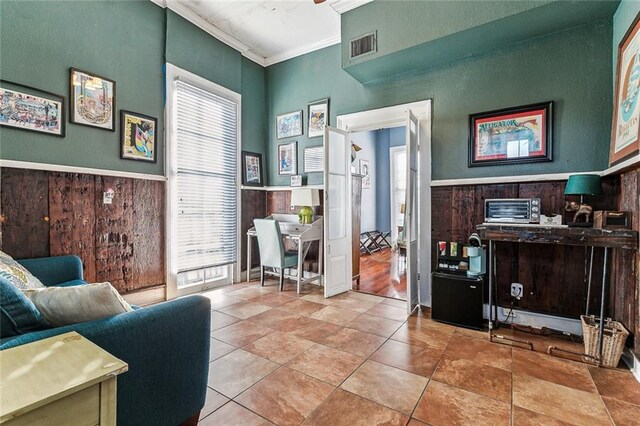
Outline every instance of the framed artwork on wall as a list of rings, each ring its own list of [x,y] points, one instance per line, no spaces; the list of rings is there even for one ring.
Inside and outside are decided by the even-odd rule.
[[[263,186],[263,175],[262,171],[263,167],[262,162],[262,154],[245,151],[242,151],[242,183],[246,186],[255,186],[259,187]]]
[[[292,175],[290,178],[290,186],[293,187],[302,187],[302,176],[300,175]]]
[[[640,93],[640,14],[638,14],[619,45],[618,49],[617,68],[615,87],[614,109],[610,151],[609,164],[614,165],[636,154],[640,149],[640,107],[639,103]]]
[[[359,174],[362,175],[362,188],[365,189],[370,189],[371,187],[370,167],[370,163],[369,160],[360,159],[359,162]]]
[[[61,137],[65,137],[65,98],[60,95],[5,80],[0,80],[0,126],[32,131]]]
[[[469,148],[469,167],[540,162],[552,161],[553,114],[552,116],[553,101],[492,111],[470,115],[469,122],[470,129]]]
[[[324,168],[324,148],[321,144],[320,146],[308,147],[303,150],[303,155],[304,173],[323,172]]]
[[[154,163],[157,162],[156,154],[157,128],[157,120],[156,118],[133,112],[122,110],[120,112],[121,136],[121,158],[125,159],[145,161]]]
[[[329,98],[311,102],[308,106],[308,112],[307,116],[308,124],[307,138],[323,137],[325,126],[329,125]]]
[[[278,167],[279,175],[297,175],[297,141],[295,141],[290,143],[278,145]]]
[[[114,81],[101,76],[76,69],[72,67],[70,70],[70,122],[76,124],[89,126],[111,131],[115,131],[115,93],[116,85]]]
[[[276,118],[276,139],[281,139],[303,135],[303,111],[300,110],[279,115]]]

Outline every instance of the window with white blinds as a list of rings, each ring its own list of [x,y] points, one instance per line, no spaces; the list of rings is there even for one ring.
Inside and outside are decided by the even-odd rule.
[[[177,79],[174,83],[176,152],[176,163],[174,167],[176,183],[175,216],[176,225],[175,246],[176,266],[179,273],[235,263],[237,250],[237,185],[238,103]]]

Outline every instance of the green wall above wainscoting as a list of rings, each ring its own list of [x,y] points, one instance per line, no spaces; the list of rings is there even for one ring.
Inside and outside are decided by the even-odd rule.
[[[268,67],[267,72],[269,143],[268,168],[270,185],[287,185],[290,177],[278,175],[276,152],[278,144],[298,139],[299,172],[304,147],[318,145],[318,140],[304,136],[283,140],[275,140],[274,120],[277,114],[300,109],[306,109],[307,102],[326,97],[330,98],[330,123],[335,124],[338,115],[433,98],[433,114],[432,179],[447,179],[602,170],[607,167],[612,107],[611,74],[611,55],[612,21],[605,20],[508,46],[491,52],[418,73],[364,86],[341,68],[341,45],[336,45]],[[534,103],[554,100],[554,162],[519,165],[467,168],[469,114]],[[322,174],[315,173],[308,176],[308,183],[322,183]]]
[[[123,2],[65,1],[4,1],[0,2],[0,78],[60,94],[66,97],[66,137],[62,138],[4,127],[0,129],[0,157],[5,159],[163,175],[164,152],[163,135],[163,78],[165,21],[163,9],[148,1]],[[75,67],[116,81],[116,132],[68,123],[69,67]],[[120,159],[120,145],[119,112],[121,108],[158,118],[157,164]]]
[[[162,8],[147,0],[131,1],[2,1],[0,5],[0,77],[68,97],[69,91],[69,70],[71,66],[101,75],[116,81],[116,132],[71,124],[66,122],[66,137],[62,138],[4,127],[0,129],[0,158],[4,159],[160,175],[164,174],[164,135],[163,130],[164,80],[163,69],[166,61],[192,72],[242,95],[242,137],[243,149],[266,154],[266,112],[265,69],[241,56],[239,52],[221,42],[173,12]],[[121,108],[158,118],[157,164],[120,159],[120,141],[119,112]],[[68,104],[65,111],[68,116]]]
[[[490,0],[476,1],[460,0],[456,1],[375,1],[345,13],[341,19],[342,37],[342,58],[343,68],[361,82],[367,83],[441,65],[470,57],[476,56],[526,40],[583,25],[587,23],[611,18],[618,5],[618,1],[572,1],[544,0],[496,1]],[[376,32],[377,51],[349,60],[350,41],[372,32]]]

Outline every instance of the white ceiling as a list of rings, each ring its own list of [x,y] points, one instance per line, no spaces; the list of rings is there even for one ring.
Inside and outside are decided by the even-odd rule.
[[[167,7],[189,20],[222,41],[239,50],[242,54],[264,66],[266,66],[340,42],[340,14],[373,0],[328,0],[320,4],[314,4],[313,0],[151,0],[163,7]]]

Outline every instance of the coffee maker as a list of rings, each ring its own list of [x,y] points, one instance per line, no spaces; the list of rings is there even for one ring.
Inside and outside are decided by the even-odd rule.
[[[469,238],[469,247],[467,247],[467,252],[469,259],[469,268],[467,272],[467,276],[480,276],[486,274],[486,251],[477,233],[473,233]]]

